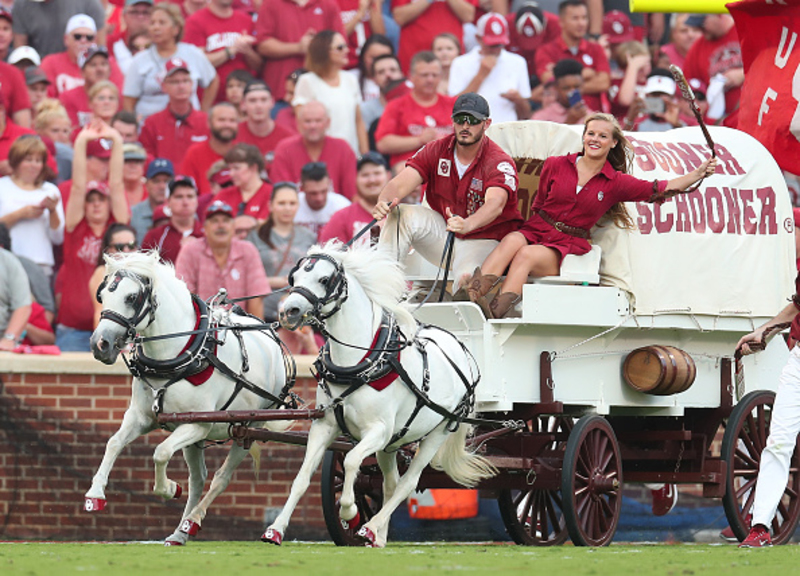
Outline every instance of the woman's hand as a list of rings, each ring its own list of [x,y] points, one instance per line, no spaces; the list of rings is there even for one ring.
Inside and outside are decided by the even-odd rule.
[[[718,160],[714,157],[710,157],[699,166],[695,171],[696,176],[695,180],[699,180],[702,178],[710,176],[714,173],[718,164]]]
[[[48,196],[42,200],[39,206],[44,210],[53,211],[55,210],[60,200],[59,196]]]
[[[28,205],[18,210],[17,213],[19,217],[19,220],[26,220],[39,218],[44,212],[44,207],[40,205]]]
[[[761,344],[764,335],[765,327],[761,327],[750,333],[742,337],[736,345],[736,350],[741,352],[742,355],[749,355],[757,352],[760,350],[752,350],[748,344],[751,343]]]

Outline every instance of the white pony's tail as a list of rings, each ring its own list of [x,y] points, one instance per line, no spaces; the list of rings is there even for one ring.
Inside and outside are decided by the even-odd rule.
[[[497,475],[498,471],[487,459],[475,453],[466,450],[466,437],[470,430],[469,426],[462,423],[455,432],[448,434],[447,438],[432,460],[430,465],[435,469],[442,470],[457,483],[469,488],[476,486],[482,480]]]

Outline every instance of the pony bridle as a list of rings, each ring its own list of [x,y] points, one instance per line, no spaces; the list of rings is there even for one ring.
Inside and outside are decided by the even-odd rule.
[[[97,301],[102,304],[102,293],[108,285],[108,292],[114,292],[123,278],[129,278],[139,284],[139,289],[131,303],[134,310],[132,317],[126,317],[112,310],[103,310],[100,315],[101,320],[105,319],[115,323],[126,329],[127,342],[133,340],[136,336],[138,331],[137,326],[149,315],[149,319],[144,329],[154,321],[158,304],[153,292],[151,279],[123,269],[116,272],[111,278],[106,277],[98,288],[96,295]]]
[[[298,294],[307,300],[313,308],[304,317],[310,316],[318,321],[322,321],[330,317],[340,310],[343,303],[348,299],[348,286],[343,267],[335,258],[325,254],[315,254],[300,259],[288,275],[288,282],[291,287],[289,294]],[[306,287],[294,285],[294,274],[301,268],[305,271],[311,271],[317,263],[322,260],[329,262],[334,266],[335,272],[322,283],[326,290],[323,296],[319,297]],[[335,304],[330,311],[322,313],[322,309],[331,303]]]

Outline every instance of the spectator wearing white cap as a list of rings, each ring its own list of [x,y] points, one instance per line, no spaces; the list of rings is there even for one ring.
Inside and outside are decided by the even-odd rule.
[[[511,12],[505,16],[509,25],[510,41],[507,50],[524,57],[530,73],[535,72],[535,53],[543,45],[557,39],[561,33],[561,28],[558,16],[544,10],[531,0],[529,0],[515,12]]]
[[[189,70],[192,81],[192,106],[207,112],[215,100],[219,85],[219,79],[215,69],[202,50],[195,46],[181,41],[185,24],[179,8],[173,4],[162,2],[153,7],[150,23],[149,32],[152,44],[149,48],[136,54],[133,59],[125,79],[123,91],[123,106],[125,110],[133,111],[144,118],[161,111],[168,105],[169,97],[162,89],[161,81],[164,77],[166,64],[175,59],[182,61]],[[198,87],[204,88],[202,102],[198,99],[197,92]]]
[[[680,118],[680,110],[676,97],[677,85],[669,70],[656,68],[648,76],[644,89],[644,99],[637,98],[629,111],[628,120],[635,118],[633,125],[633,130],[643,132],[661,132],[686,125]],[[633,115],[637,113],[642,114],[637,118]]]
[[[486,98],[493,113],[493,122],[512,121],[529,118],[531,113],[529,99],[531,94],[527,64],[523,57],[505,50],[510,41],[508,23],[504,16],[494,12],[489,12],[478,19],[476,37],[479,46],[452,61],[448,89],[449,95],[454,96],[469,92],[475,92]]]
[[[105,11],[100,0],[16,0],[12,9],[14,38],[14,46],[33,46],[42,58],[55,53],[65,50],[66,46],[63,40],[63,34],[68,22],[72,16],[82,14],[90,17],[94,23],[95,41],[100,45],[105,45]]]
[[[41,59],[37,51],[33,48],[29,46],[19,46],[12,51],[8,57],[7,63],[13,65],[22,70],[23,70],[31,66],[41,66]]]
[[[67,91],[84,85],[85,79],[82,70],[83,65],[89,61],[80,59],[90,48],[99,46],[97,30],[94,20],[86,14],[77,14],[69,19],[64,34],[65,51],[54,53],[44,57],[41,66],[51,82],[49,89],[49,95],[53,97],[59,97]],[[115,62],[109,60],[110,71],[108,78],[119,87],[122,85],[123,77]],[[99,52],[93,50],[90,59]],[[107,51],[103,53],[108,60]]]

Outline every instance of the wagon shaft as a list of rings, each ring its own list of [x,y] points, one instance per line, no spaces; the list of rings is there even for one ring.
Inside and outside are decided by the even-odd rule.
[[[188,412],[182,413],[169,413],[159,414],[158,419],[159,424],[175,423],[212,422],[228,423],[266,421],[297,420],[312,420],[324,417],[324,410],[319,409],[309,410],[280,410],[272,409],[270,410],[235,411]]]

